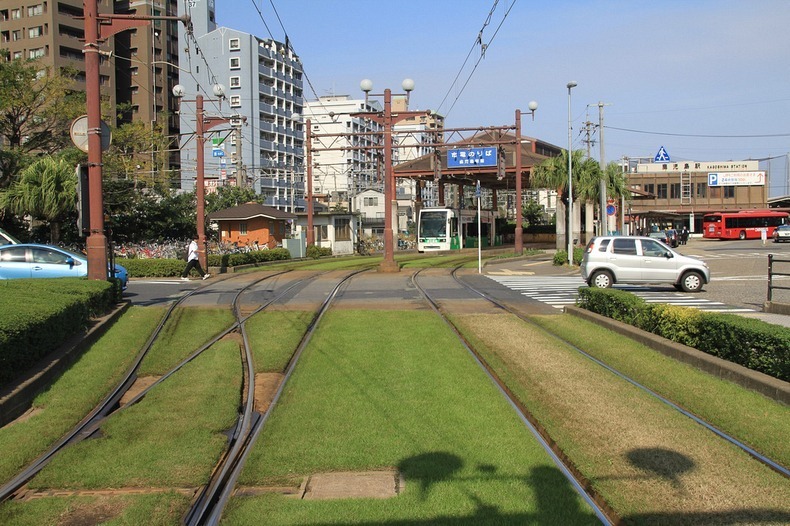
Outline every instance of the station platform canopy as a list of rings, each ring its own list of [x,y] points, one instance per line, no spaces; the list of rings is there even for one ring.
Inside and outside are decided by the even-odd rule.
[[[395,178],[410,178],[416,180],[441,182],[446,184],[475,185],[479,179],[481,187],[500,191],[515,189],[515,183],[517,159],[517,139],[515,133],[495,128],[480,128],[467,138],[462,137],[452,142],[444,142],[431,145],[435,149],[434,153],[401,163],[393,167]],[[529,188],[529,175],[534,167],[551,157],[559,156],[564,149],[532,137],[521,136],[519,142],[522,183],[523,188]],[[448,166],[448,160],[453,152],[479,148],[494,149],[498,160],[496,165],[484,165]]]

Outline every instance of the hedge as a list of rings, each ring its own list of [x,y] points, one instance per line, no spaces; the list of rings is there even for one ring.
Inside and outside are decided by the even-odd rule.
[[[730,314],[703,312],[692,308],[660,304],[650,304],[629,292],[612,289],[591,288],[579,288],[577,306],[622,322],[690,347],[785,381],[790,381],[790,329],[758,320]]]
[[[180,276],[184,269],[186,264],[185,260],[175,259],[117,259],[116,261],[127,269],[129,277],[139,278],[144,277],[175,277]],[[208,266],[224,268],[250,264],[256,264],[271,261],[290,260],[290,253],[287,249],[279,248],[278,249],[264,250],[230,254],[208,254]]]
[[[117,286],[109,281],[89,280],[82,278],[0,280],[0,388],[32,366],[39,360],[56,349],[70,337],[86,328],[90,319],[108,313],[117,303]]]

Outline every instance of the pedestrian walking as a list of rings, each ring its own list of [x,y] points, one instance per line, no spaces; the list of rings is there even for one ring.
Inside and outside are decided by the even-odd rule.
[[[686,245],[689,237],[689,232],[687,227],[683,225],[683,228],[681,232],[681,243],[682,245]]]
[[[198,253],[203,251],[199,249],[197,239],[196,235],[189,244],[187,248],[187,264],[180,278],[185,281],[189,280],[188,276],[193,267],[197,270],[204,280],[210,277],[210,273],[204,273],[204,272],[200,264]]]
[[[767,237],[767,227],[764,227],[760,229],[760,233],[761,239],[763,245],[766,245]]]

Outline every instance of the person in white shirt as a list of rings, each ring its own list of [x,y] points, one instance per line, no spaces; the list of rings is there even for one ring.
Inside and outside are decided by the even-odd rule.
[[[208,273],[204,273],[199,261],[198,252],[203,252],[198,249],[197,237],[194,237],[187,247],[187,264],[181,276],[181,280],[187,281],[189,280],[188,276],[192,268],[195,268],[202,277],[203,280],[208,279],[211,275]]]

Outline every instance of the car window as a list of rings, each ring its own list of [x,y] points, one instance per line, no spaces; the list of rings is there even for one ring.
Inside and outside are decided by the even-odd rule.
[[[31,249],[33,263],[59,264],[68,264],[69,256],[58,251],[49,249],[39,248]]]
[[[666,254],[666,250],[664,246],[657,242],[652,240],[644,239],[646,240],[641,240],[642,252],[644,256],[655,257],[662,257]]]
[[[608,247],[611,240],[609,239],[602,239],[598,248],[598,251],[602,252],[606,252]]]
[[[25,247],[10,247],[0,252],[0,261],[9,262],[25,262]]]
[[[615,238],[613,241],[613,253],[617,254],[630,255],[637,255],[636,244],[636,239],[620,238]]]

